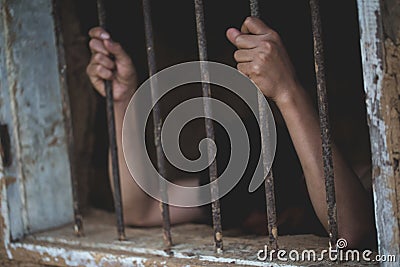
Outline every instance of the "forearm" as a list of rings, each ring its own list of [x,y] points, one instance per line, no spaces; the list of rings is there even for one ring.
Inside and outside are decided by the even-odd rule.
[[[275,101],[281,111],[288,128],[302,166],[311,200],[317,215],[327,229],[327,209],[320,132],[318,116],[308,97],[297,81],[295,72],[288,55],[278,34],[257,18],[250,17],[245,20],[240,30],[232,28],[227,31],[227,37],[238,49],[234,54],[238,70],[255,82],[266,97]],[[358,179],[343,159],[333,143],[333,155],[339,231],[340,236],[347,238],[350,244],[355,244],[369,232],[373,230],[373,223],[372,210],[367,195]]]
[[[137,85],[137,81],[136,72],[132,61],[120,44],[112,40],[110,34],[100,27],[97,27],[90,30],[89,34],[91,38],[89,45],[92,52],[92,57],[87,69],[87,73],[96,90],[102,95],[106,95],[105,91],[104,80],[110,80],[113,84],[113,94],[115,111],[116,133],[118,151],[120,175],[120,180],[122,195],[122,201],[124,213],[125,223],[133,225],[140,225],[161,224],[161,218],[158,207],[158,202],[144,193],[131,176],[124,158],[122,144],[122,128],[125,111]],[[111,164],[110,165],[110,172],[111,186],[113,187]],[[139,156],[134,159],[139,161],[143,160]],[[113,61],[110,57],[111,53],[114,57]],[[129,125],[135,126],[134,122]],[[132,139],[137,136],[133,134]]]
[[[277,103],[284,118],[297,153],[302,166],[309,194],[314,208],[318,217],[326,229],[328,229],[328,224],[324,172],[322,158],[322,150],[318,115],[304,89],[300,87],[291,90],[292,93],[283,100]],[[371,204],[365,191],[356,175],[344,160],[334,143],[332,143],[334,169],[337,205],[337,212],[339,232],[340,236],[348,239],[351,244],[355,244],[359,243],[361,238],[365,236],[368,231],[373,231],[373,221]]]
[[[137,184],[132,177],[130,173],[124,158],[122,146],[122,129],[124,116],[128,103],[126,102],[117,102],[115,105],[115,110],[116,130],[119,160],[121,183],[122,197],[125,215],[125,221],[127,224],[139,226],[160,226],[162,223],[161,213],[159,207],[159,202],[145,193]],[[171,223],[174,224],[191,222],[202,219],[203,214],[200,208],[183,208],[170,206]],[[193,176],[192,178],[186,178],[174,182],[178,185],[190,187],[199,186],[199,180]],[[184,195],[180,192],[173,192],[169,189],[168,194],[184,199],[196,197],[192,195]],[[137,160],[141,160],[138,155]]]
[[[132,224],[132,222],[140,223],[144,219],[151,208],[154,204],[155,201],[144,192],[136,183],[130,173],[125,160],[122,143],[122,129],[125,112],[128,105],[129,98],[128,100],[124,101],[115,102],[114,109],[115,107],[115,119],[116,135],[118,150],[118,156],[120,172],[121,189],[125,220],[128,224]],[[111,184],[113,187],[111,167],[111,160],[109,160]]]

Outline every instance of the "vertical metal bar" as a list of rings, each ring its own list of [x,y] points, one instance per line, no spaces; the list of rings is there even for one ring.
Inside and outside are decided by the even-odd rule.
[[[145,31],[149,73],[150,77],[157,73],[157,68],[154,47],[154,43],[153,30],[151,18],[151,11],[150,0],[143,0],[143,8]],[[158,171],[162,177],[166,177],[167,175],[165,164],[166,160],[161,143],[161,138],[162,120],[160,107],[158,103],[155,103],[153,110],[154,134],[156,150]],[[160,190],[162,201],[160,204],[163,222],[163,237],[168,251],[173,244],[172,242],[171,231],[170,216],[169,211],[167,186],[165,181],[160,181]],[[154,100],[158,89],[157,84],[157,80],[153,77],[151,80],[151,95],[154,102]]]
[[[204,102],[204,111],[206,117],[212,117],[212,112],[211,103],[209,100],[211,97],[211,91],[210,84],[206,81],[209,81],[209,73],[206,61],[208,60],[207,49],[207,44],[205,28],[204,11],[203,0],[195,0],[195,9],[197,32],[199,55],[200,61],[203,61],[201,65],[201,73],[203,82],[202,85],[202,90]],[[212,215],[214,234],[215,249],[217,253],[222,253],[223,249],[222,230],[220,208],[220,203],[217,197],[219,192],[218,184],[212,183],[211,186],[211,193],[212,199],[217,199],[212,204]],[[215,140],[215,135],[212,119],[205,118],[206,137],[212,140]],[[217,180],[217,165],[216,160],[213,160],[209,168],[210,183]],[[208,156],[211,157],[213,149],[212,145],[209,142],[208,149]]]
[[[265,185],[267,213],[267,217],[269,240],[270,245],[273,249],[277,249],[278,247],[278,236],[277,219],[275,202],[274,181],[272,170],[270,170],[265,180]]]
[[[259,115],[260,123],[260,129],[262,149],[261,150],[263,156],[263,160],[264,174],[266,176],[265,183],[266,205],[268,230],[270,242],[270,246],[275,249],[279,248],[277,243],[278,237],[277,221],[275,201],[274,183],[274,179],[272,169],[268,171],[268,165],[267,158],[264,156],[269,154],[268,149],[269,149],[266,145],[268,136],[267,123],[267,119],[265,116],[267,108],[265,104],[264,94],[258,94]],[[255,17],[260,18],[261,14],[259,7],[259,0],[250,0],[250,4],[251,16]]]
[[[117,217],[117,223],[118,237],[121,241],[126,239],[123,215],[122,198],[121,194],[120,175],[119,170],[118,151],[116,139],[115,121],[114,110],[114,105],[112,87],[112,82],[108,80],[104,80],[106,95],[107,117],[108,125],[109,143],[111,155],[112,171],[113,180],[114,188],[114,201],[115,209]],[[106,18],[106,13],[104,4],[104,0],[97,0],[98,16],[99,23],[101,28],[107,29]]]
[[[61,27],[60,8],[57,1],[53,0],[52,3],[54,12],[55,26],[55,30],[56,34],[59,65],[60,75],[60,80],[62,88],[63,100],[64,104],[63,107],[63,111],[65,119],[65,129],[67,137],[68,149],[68,155],[70,163],[71,180],[72,190],[73,205],[74,215],[74,231],[76,236],[80,237],[84,236],[83,225],[83,219],[81,214],[78,190],[78,179],[76,175],[76,166],[74,154],[74,142],[71,113],[69,107],[70,107],[68,91],[67,80],[67,70],[66,72],[67,65],[65,61],[64,45],[64,41]]]
[[[250,0],[250,6],[251,16],[255,17],[260,18],[261,16],[259,5],[259,1],[257,0]]]
[[[329,243],[330,247],[336,246],[338,236],[338,232],[336,212],[336,203],[334,179],[333,160],[332,156],[331,141],[328,107],[328,99],[326,87],[323,44],[321,20],[318,0],[310,0],[314,46],[315,68],[317,82],[318,100],[322,145],[322,153],[325,181],[328,216],[329,238]]]

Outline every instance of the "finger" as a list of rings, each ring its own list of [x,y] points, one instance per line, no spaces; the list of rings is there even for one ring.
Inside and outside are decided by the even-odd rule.
[[[104,97],[106,96],[104,81],[105,80],[98,79],[97,82],[92,83],[95,85],[98,92],[98,93]]]
[[[238,65],[237,63],[237,68],[239,72],[240,72],[246,76],[250,77],[250,64],[248,63],[239,63]]]
[[[238,49],[251,49],[257,47],[258,40],[258,36],[246,34],[243,34],[236,29],[232,28],[227,31],[227,37],[231,43],[235,45]]]
[[[251,49],[256,48],[259,44],[260,39],[259,36],[255,35],[247,34],[242,34],[238,36],[237,37],[235,41],[236,43],[236,47],[239,49]]]
[[[96,28],[92,28],[89,32],[89,36],[92,38],[95,38],[103,40],[107,40],[111,38],[109,33],[104,30],[103,28],[99,27],[94,27]]]
[[[129,56],[122,47],[119,43],[115,42],[110,39],[111,40],[106,40],[104,43],[107,50],[114,55],[114,56],[117,61],[118,62],[122,64],[127,65],[131,64],[131,60]]]
[[[239,63],[243,63],[252,61],[254,58],[254,49],[240,49],[236,51],[235,51],[234,55],[234,59]]]
[[[243,24],[241,28],[241,32],[244,33],[249,33],[259,35],[266,34],[274,31],[269,27],[262,21],[259,19],[255,17],[247,17]]]
[[[241,36],[241,32],[238,30],[234,28],[229,28],[226,33],[226,36],[231,43],[236,46],[236,39],[240,34]]]
[[[92,53],[101,53],[107,56],[108,54],[109,56],[109,52],[104,45],[103,41],[96,39],[91,39],[91,41],[89,43],[90,51],[91,49]]]
[[[105,97],[106,93],[105,94],[105,89],[104,80],[97,77],[91,77],[90,80],[93,85],[98,93],[104,97]]]
[[[104,80],[96,76],[89,75],[89,68],[87,68],[87,72],[89,77],[89,79],[93,86],[101,95],[105,96],[105,89]]]
[[[113,72],[110,70],[101,65],[97,64],[90,64],[87,69],[87,74],[92,78],[98,78],[106,80],[111,80],[113,77]]]
[[[110,70],[114,70],[115,68],[115,64],[113,60],[112,60],[107,56],[101,53],[94,53],[92,57],[91,63],[101,65],[106,68]]]

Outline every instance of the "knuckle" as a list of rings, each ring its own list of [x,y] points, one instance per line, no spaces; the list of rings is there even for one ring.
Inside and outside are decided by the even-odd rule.
[[[269,34],[271,39],[272,38],[274,40],[280,40],[280,38],[279,34],[275,31],[271,31]]]
[[[251,65],[251,73],[256,76],[259,76],[261,73],[261,66],[259,64],[255,63]]]
[[[111,79],[112,77],[112,72],[110,71],[105,69],[104,71],[104,75],[103,73],[105,79]]]
[[[237,64],[237,69],[242,73],[246,74],[245,71],[245,70],[242,64]]]
[[[239,44],[242,43],[243,43],[244,40],[242,35],[240,35],[236,37],[235,42]]]
[[[258,58],[263,62],[267,61],[269,57],[269,53],[265,51],[260,51],[258,54]]]
[[[96,62],[100,62],[102,59],[102,55],[100,53],[96,53],[93,57],[94,61]]]
[[[103,72],[104,70],[104,69],[101,65],[97,65],[95,68],[96,73],[98,74]]]
[[[261,43],[261,47],[264,53],[270,54],[272,52],[273,46],[271,42],[269,41],[264,41]]]
[[[244,25],[248,25],[254,22],[254,18],[250,16],[246,18],[244,22]]]

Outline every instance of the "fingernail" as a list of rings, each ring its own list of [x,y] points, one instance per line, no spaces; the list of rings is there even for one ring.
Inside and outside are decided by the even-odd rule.
[[[110,38],[110,35],[107,33],[102,33],[100,36],[101,38],[105,40]]]

